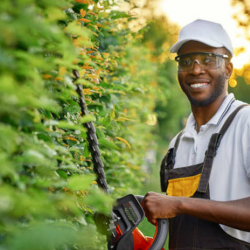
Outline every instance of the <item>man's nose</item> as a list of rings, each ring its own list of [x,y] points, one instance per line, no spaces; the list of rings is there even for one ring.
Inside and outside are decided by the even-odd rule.
[[[196,60],[193,60],[192,65],[190,71],[191,72],[192,72],[196,74],[198,73],[198,74],[203,70],[201,64],[198,59],[194,59]]]

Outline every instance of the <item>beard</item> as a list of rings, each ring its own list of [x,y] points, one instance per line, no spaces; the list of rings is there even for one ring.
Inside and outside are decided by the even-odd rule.
[[[214,86],[214,89],[206,99],[200,100],[192,96],[191,95],[184,86],[184,85],[179,82],[179,84],[182,90],[190,101],[191,105],[199,107],[210,105],[212,103],[222,94],[224,93],[226,84],[226,75],[225,73],[216,78]]]

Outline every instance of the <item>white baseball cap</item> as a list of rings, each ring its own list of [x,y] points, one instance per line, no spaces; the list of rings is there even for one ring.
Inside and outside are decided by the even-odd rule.
[[[197,41],[213,47],[219,48],[220,47],[225,47],[231,54],[233,57],[233,49],[231,41],[227,33],[221,24],[205,20],[203,20],[199,19],[183,27],[180,32],[179,35],[178,41],[171,47],[170,52],[174,53],[178,52],[182,45],[187,42],[192,40],[193,41]]]

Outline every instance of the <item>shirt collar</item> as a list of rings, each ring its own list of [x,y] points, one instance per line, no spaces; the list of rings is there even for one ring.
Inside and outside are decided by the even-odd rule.
[[[235,100],[234,95],[233,92],[226,96],[226,97],[219,108],[215,115],[207,122],[207,125],[211,124],[215,125],[219,125],[219,124],[230,108],[232,104]],[[193,113],[191,113],[187,121],[187,122],[185,130],[187,129],[187,133],[188,131],[192,133],[192,132],[196,131],[196,122],[194,118]]]
[[[216,113],[207,123],[208,124],[210,124],[219,125],[221,121],[226,114],[229,110],[232,104],[235,100],[234,95],[232,92],[231,94],[227,95],[220,107]]]

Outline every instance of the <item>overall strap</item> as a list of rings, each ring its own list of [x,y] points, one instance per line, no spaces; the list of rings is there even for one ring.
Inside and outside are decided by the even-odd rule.
[[[177,151],[177,149],[180,141],[180,138],[183,132],[183,130],[181,130],[178,135],[175,142],[174,147]]]
[[[214,156],[215,156],[220,143],[223,136],[224,135],[231,124],[236,115],[243,107],[248,106],[248,104],[243,104],[234,110],[230,116],[227,119],[223,126],[219,132],[220,133],[216,133],[211,136],[207,151],[206,150],[205,159],[203,165],[201,177],[198,188],[198,191],[204,193],[207,191],[208,184],[212,167]]]
[[[180,131],[177,137],[173,148],[170,148],[167,153],[163,159],[161,163],[160,177],[161,183],[161,188],[162,192],[165,192],[166,190],[166,171],[172,169],[175,163],[176,152],[179,144],[180,138],[182,134],[183,131]]]
[[[180,139],[183,132],[183,131],[184,130],[180,131],[177,137],[175,142],[174,147],[169,149],[167,154],[166,161],[166,167],[169,169],[173,169],[175,162],[176,155],[177,149],[179,145]]]

